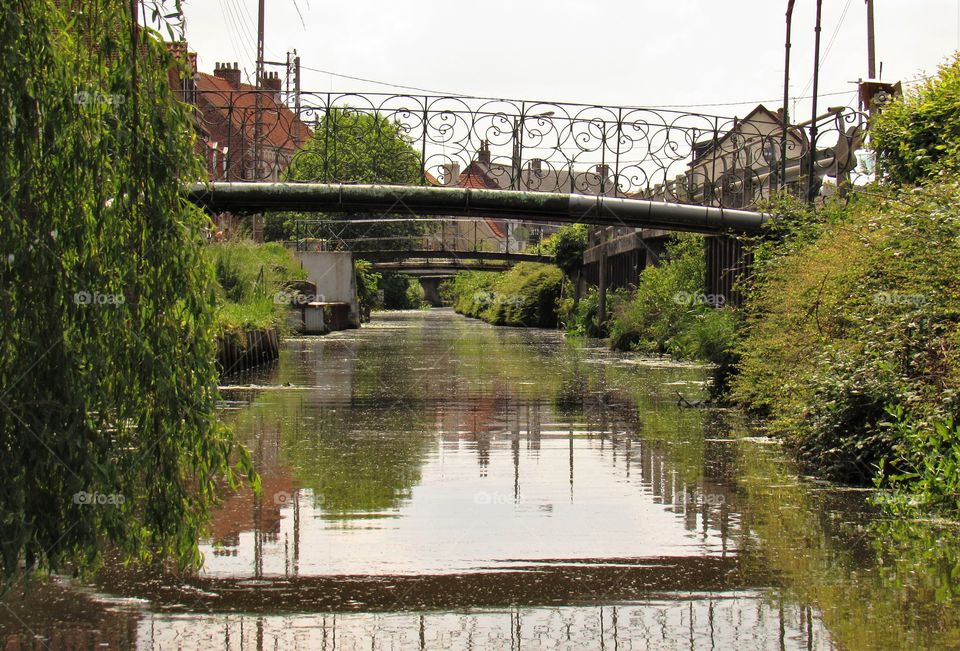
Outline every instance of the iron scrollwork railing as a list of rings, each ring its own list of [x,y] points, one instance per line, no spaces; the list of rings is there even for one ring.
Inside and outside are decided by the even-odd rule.
[[[197,127],[205,144],[212,180],[249,181],[286,180],[290,166],[299,171],[295,180],[335,183],[383,182],[461,186],[643,198],[726,207],[747,207],[782,187],[802,196],[824,176],[835,176],[840,184],[851,181],[856,158],[852,152],[862,146],[866,123],[860,112],[837,108],[818,118],[817,142],[810,143],[808,125],[783,128],[777,114],[758,108],[743,119],[669,110],[475,98],[378,94],[302,92],[290,110],[275,91],[207,91],[194,88],[183,97],[197,106]],[[387,152],[390,160],[370,160],[369,151]],[[392,179],[396,169],[415,170]],[[808,176],[812,156],[814,177]]]

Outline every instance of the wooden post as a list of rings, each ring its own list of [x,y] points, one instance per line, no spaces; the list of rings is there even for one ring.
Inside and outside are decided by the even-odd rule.
[[[607,259],[606,242],[603,242],[601,250],[599,264],[598,295],[599,293],[598,312],[598,327],[602,329],[606,321],[606,302],[607,280]]]

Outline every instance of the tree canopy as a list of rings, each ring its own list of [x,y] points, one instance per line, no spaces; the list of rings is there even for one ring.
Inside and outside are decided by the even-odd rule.
[[[929,79],[911,94],[887,104],[871,126],[871,139],[878,156],[878,165],[892,183],[914,185],[942,170],[954,172],[960,171],[960,53],[950,62],[940,68],[939,74]]]
[[[399,185],[419,185],[425,178],[421,154],[414,148],[398,123],[377,112],[365,112],[351,108],[331,108],[316,124],[313,137],[295,156],[286,176],[289,181]],[[384,222],[378,223],[323,225],[303,230],[301,236],[305,233],[321,239],[334,235],[345,240],[369,238],[363,245],[368,249],[397,248],[397,243],[383,238],[416,236],[432,230],[434,222]],[[267,221],[267,237],[275,239],[295,237],[293,225],[294,220],[320,220],[324,222],[335,222],[338,216],[323,214],[286,213],[269,217]],[[388,217],[416,217],[399,201],[390,215],[379,213],[353,215],[357,218],[373,220]]]

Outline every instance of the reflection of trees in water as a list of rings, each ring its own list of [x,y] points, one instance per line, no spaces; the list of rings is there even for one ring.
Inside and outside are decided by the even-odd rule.
[[[371,513],[397,508],[420,480],[422,466],[428,453],[434,446],[433,438],[427,434],[428,412],[389,405],[365,403],[350,406],[314,405],[301,407],[283,430],[283,457],[291,467],[299,486],[313,489],[316,504],[328,515],[367,512]]]
[[[752,535],[742,543],[761,550],[763,564],[782,578],[787,603],[802,603],[819,609],[839,648],[887,648],[954,649],[960,647],[960,607],[957,576],[960,572],[960,534],[955,525],[899,518],[891,519],[866,503],[867,493],[799,480],[794,464],[775,446],[744,442],[737,447],[743,526]]]

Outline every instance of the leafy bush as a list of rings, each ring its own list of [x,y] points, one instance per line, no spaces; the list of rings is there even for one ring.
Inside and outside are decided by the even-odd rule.
[[[357,286],[358,301],[362,320],[369,321],[371,309],[377,304],[379,295],[379,284],[382,278],[382,274],[372,271],[372,262],[365,260],[359,259],[354,262]]]
[[[610,343],[612,348],[620,350],[635,350],[647,353],[683,355],[683,350],[679,338],[680,333],[692,323],[696,314],[711,308],[698,300],[704,286],[705,266],[702,236],[676,236],[668,246],[662,264],[645,268],[641,273],[633,297],[614,312],[610,328]]]
[[[560,321],[568,333],[575,336],[583,336],[601,338],[607,336],[607,330],[599,324],[599,293],[596,287],[589,287],[585,296],[578,301],[573,298],[565,298],[560,301],[559,308]],[[619,310],[621,305],[630,300],[632,293],[629,288],[620,288],[607,292],[607,307],[608,313],[615,313]]]
[[[842,480],[869,481],[881,465],[891,476],[908,472],[900,467],[909,456],[901,449],[903,432],[891,424],[887,409],[899,408],[921,423],[957,419],[960,380],[960,288],[955,280],[960,276],[960,180],[947,177],[910,191],[876,190],[856,198],[823,226],[821,236],[795,245],[788,255],[771,257],[750,293],[745,339],[741,348],[740,374],[733,380],[733,395],[741,404],[768,417],[770,431],[784,436],[810,466]]]
[[[558,321],[557,304],[564,282],[563,273],[554,265],[524,262],[516,265],[508,271],[500,273],[488,272],[460,272],[447,287],[446,292],[452,297],[455,310],[464,315],[482,319],[492,324],[525,327],[556,327]]]
[[[877,153],[878,165],[888,180],[896,184],[916,184],[935,175],[939,171],[960,171],[960,55],[955,55],[952,61],[941,67],[938,75],[930,79],[902,99],[895,100],[884,107],[871,126],[871,142]]]
[[[888,474],[885,460],[881,460],[881,471],[877,483],[882,486],[884,478],[894,487],[904,486],[914,499],[904,505],[902,499],[891,503],[896,506],[940,507],[955,512],[960,511],[960,425],[952,416],[944,419],[919,420],[907,413],[899,406],[890,406],[887,411],[890,417],[894,444],[894,453],[891,464],[898,471]]]
[[[570,224],[561,227],[542,242],[540,248],[543,254],[554,256],[555,263],[566,275],[573,280],[583,267],[583,255],[586,248],[588,237],[588,227],[584,224]]]

